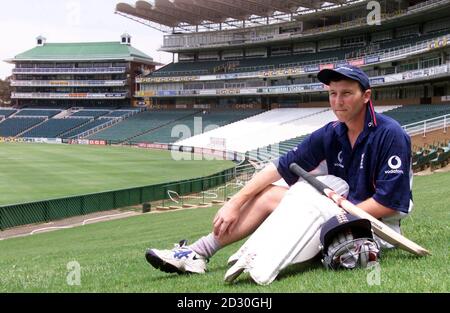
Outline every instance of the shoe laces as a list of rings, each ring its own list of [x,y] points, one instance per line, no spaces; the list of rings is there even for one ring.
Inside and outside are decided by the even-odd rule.
[[[174,245],[174,249],[172,250],[178,250],[183,248],[187,248],[187,242],[189,241],[185,240],[181,240],[179,243],[175,243]]]
[[[172,251],[176,252],[180,250],[185,250],[187,249],[192,251],[197,255],[202,258],[208,263],[210,262],[209,258],[204,257],[200,255],[193,250],[189,248],[188,247],[187,242],[188,244],[188,241],[184,239],[179,242],[174,244],[174,248]]]

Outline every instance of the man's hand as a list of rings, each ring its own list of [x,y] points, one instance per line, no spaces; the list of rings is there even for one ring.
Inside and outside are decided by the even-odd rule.
[[[231,233],[239,220],[240,209],[245,203],[253,198],[268,186],[281,178],[276,167],[272,162],[261,171],[255,174],[253,178],[219,210],[214,219],[213,222],[214,235],[219,238],[223,236],[226,232]]]
[[[224,206],[218,211],[213,221],[214,236],[221,238],[226,232],[231,233],[239,218],[240,206],[236,201],[231,200],[226,202]]]

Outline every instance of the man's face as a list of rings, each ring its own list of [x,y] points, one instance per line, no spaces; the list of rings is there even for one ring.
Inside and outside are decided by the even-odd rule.
[[[329,98],[331,107],[339,121],[348,124],[356,121],[359,119],[364,119],[365,104],[370,100],[371,92],[370,88],[363,93],[358,82],[350,80],[341,80],[336,82],[331,81],[329,87]]]

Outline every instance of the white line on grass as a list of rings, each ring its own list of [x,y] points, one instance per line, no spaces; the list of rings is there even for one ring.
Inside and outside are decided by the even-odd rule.
[[[88,219],[83,221],[82,224],[83,226],[88,222],[92,221],[106,218],[119,216],[129,214],[134,214],[134,212],[133,211],[129,211],[131,212],[127,212],[118,214],[104,216]]]

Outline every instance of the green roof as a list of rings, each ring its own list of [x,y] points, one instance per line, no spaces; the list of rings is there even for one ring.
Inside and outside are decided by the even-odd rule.
[[[10,61],[14,62],[21,61],[60,61],[105,60],[115,60],[138,61],[146,63],[155,63],[151,57],[129,45],[125,45],[118,42],[93,42],[89,43],[46,43],[45,45],[36,47],[20,54]]]

